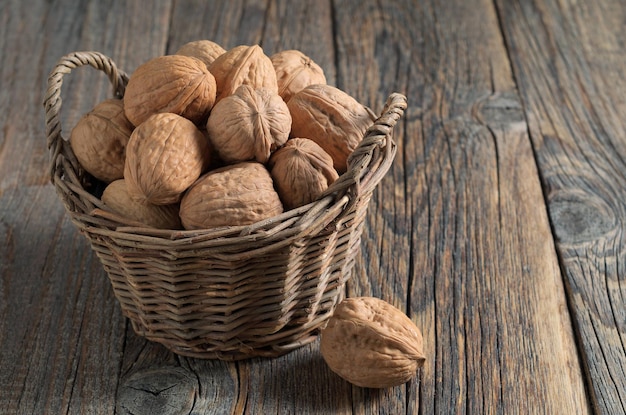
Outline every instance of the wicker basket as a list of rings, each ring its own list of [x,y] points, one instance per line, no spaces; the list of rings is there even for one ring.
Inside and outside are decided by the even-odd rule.
[[[51,179],[72,221],[89,240],[108,275],[124,315],[129,318],[136,333],[150,340],[161,343],[174,352],[185,356],[234,360],[260,356],[275,357],[314,340],[318,332],[344,295],[344,285],[352,274],[356,256],[360,250],[360,240],[367,208],[373,190],[391,166],[397,147],[391,137],[392,130],[406,107],[406,98],[398,93],[390,96],[380,118],[374,121],[350,159],[348,171],[339,178],[318,201],[253,225],[196,231],[156,230],[117,217],[97,198],[103,186],[81,168],[68,143],[61,135],[61,88],[64,75],[83,65],[88,65],[107,73],[117,97],[122,97],[128,78],[108,57],[96,52],[78,52],[63,56],[50,74],[44,105]]]

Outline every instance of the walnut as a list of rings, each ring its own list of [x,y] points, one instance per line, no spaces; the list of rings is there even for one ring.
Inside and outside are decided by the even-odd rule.
[[[179,204],[163,205],[155,205],[150,203],[141,195],[129,192],[125,179],[119,179],[109,184],[105,189],[102,195],[102,201],[114,211],[124,217],[144,224],[150,227],[162,229],[178,229],[182,228],[179,216]]]
[[[228,163],[251,160],[255,160],[262,163],[267,162],[272,152],[288,140],[291,126],[291,117],[286,104],[277,93],[264,88],[254,89],[248,85],[241,85],[234,94],[224,98],[215,105],[207,121],[207,130],[211,142],[221,158]]]
[[[168,55],[151,59],[138,67],[130,77],[125,93],[124,102],[125,114],[136,127],[143,122],[154,113],[174,113],[182,116],[199,125],[204,123],[215,101],[216,93],[215,79],[202,61],[193,57],[178,55]]]
[[[211,65],[216,58],[226,52],[224,48],[218,44],[209,40],[198,40],[196,41],[188,42],[180,47],[175,53],[177,55],[183,55],[197,58],[204,62],[207,68]]]
[[[333,160],[320,146],[310,139],[302,138],[293,138],[288,140],[285,146],[276,151],[269,160],[269,169],[278,193],[286,209],[292,209],[315,201],[339,176],[333,165]]]
[[[70,143],[73,151],[82,167],[93,176],[107,183],[123,177],[126,146],[134,127],[124,114],[123,101],[115,99],[109,99],[98,104],[88,113],[83,116],[72,130],[70,136]]]
[[[257,45],[248,46],[246,45],[240,45],[229,50],[217,58],[209,67],[209,69],[215,78],[217,86],[217,95],[216,102],[228,96],[232,95],[239,86],[244,84],[249,85],[254,89],[265,88],[277,93],[278,89],[275,70],[269,57],[265,55],[261,47]]]
[[[275,53],[270,58],[277,74],[278,91],[280,96],[287,102],[296,93],[308,86],[314,84],[326,84],[326,79],[322,68],[302,52],[297,50],[286,50]]]
[[[179,201],[184,191],[208,168],[211,157],[209,144],[204,134],[190,121],[178,115],[170,113],[160,113],[152,116],[133,131],[127,147],[127,154],[124,173],[128,188],[133,192],[143,194],[151,203],[161,205],[175,203]]]
[[[292,117],[292,137],[302,137],[311,139],[323,148],[333,159],[335,169],[341,174],[347,170],[347,158],[362,140],[367,129],[374,121],[366,108],[349,95],[337,88],[322,84],[315,84],[307,87],[295,94],[287,103]]]
[[[385,301],[371,297],[347,298],[339,304],[325,327],[321,332],[320,350],[325,361],[332,370],[346,380],[358,386],[372,388],[385,388],[400,385],[410,380],[424,363],[423,342],[421,333],[414,323],[401,311]]]
[[[283,207],[279,197],[274,189],[271,177],[264,165],[256,162],[244,162],[227,166],[208,172],[200,178],[191,186],[182,199],[180,209],[180,215],[184,229],[202,229],[226,226],[248,225],[279,214],[283,212]]]

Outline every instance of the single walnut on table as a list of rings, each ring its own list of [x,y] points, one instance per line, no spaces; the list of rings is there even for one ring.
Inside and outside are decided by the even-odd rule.
[[[346,380],[358,386],[372,388],[384,388],[396,386],[405,383],[415,376],[417,369],[424,365],[423,341],[421,332],[407,315],[392,305],[380,299],[372,297],[357,297],[343,300],[337,307],[321,334],[320,351],[329,368]]]

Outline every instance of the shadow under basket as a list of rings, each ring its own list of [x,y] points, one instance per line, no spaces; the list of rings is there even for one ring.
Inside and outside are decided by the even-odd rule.
[[[396,145],[391,136],[393,128],[406,109],[406,97],[392,93],[378,119],[372,113],[372,124],[349,159],[347,171],[315,202],[252,225],[193,231],[154,229],[120,219],[102,203],[92,185],[94,179],[80,167],[67,140],[62,137],[60,115],[62,77],[80,66],[88,65],[104,72],[110,79],[116,97],[122,98],[128,78],[109,58],[97,52],[75,52],[61,58],[50,74],[44,103],[47,141],[50,152],[50,172],[51,180],[72,221],[88,239],[107,273],[124,315],[129,318],[136,334],[162,344],[175,353],[189,357],[235,360],[259,356],[276,357],[313,341],[344,295],[344,286],[352,274],[356,257],[360,252],[361,237],[368,204],[374,189],[389,169],[396,152]]]

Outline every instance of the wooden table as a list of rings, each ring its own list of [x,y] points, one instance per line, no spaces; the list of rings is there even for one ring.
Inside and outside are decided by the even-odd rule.
[[[580,1],[566,0],[296,1],[40,1],[4,0],[0,9],[0,127],[0,414],[114,413],[221,414],[412,414],[543,413],[550,414],[626,414],[626,76],[626,8],[620,0]],[[175,51],[183,42],[207,38],[227,47],[259,43],[267,54],[292,47],[303,51],[324,68],[328,80],[378,112],[392,91],[407,95],[409,107],[394,134],[400,148],[390,171],[377,188],[370,205],[355,277],[348,283],[347,294],[377,296],[404,310],[423,332],[427,361],[415,378],[403,386],[380,390],[353,387],[326,368],[317,341],[279,358],[224,362],[180,357],[134,334],[120,310],[104,270],[84,237],[75,230],[49,181],[42,106],[48,73],[63,54],[80,50],[102,51],[129,73],[148,58]],[[107,78],[96,71],[83,69],[73,72],[64,85],[64,127],[66,131],[91,107],[111,94]]]

